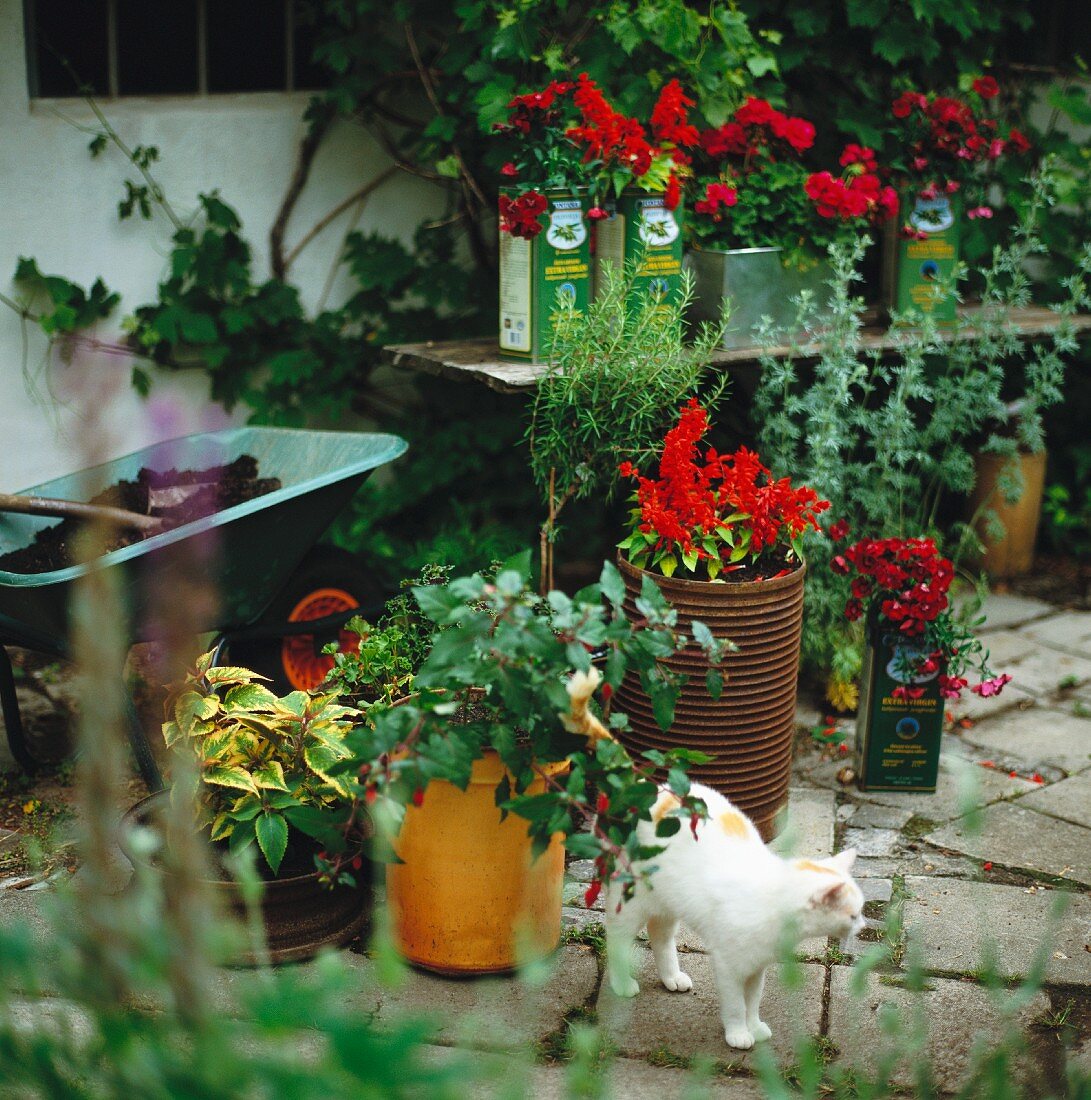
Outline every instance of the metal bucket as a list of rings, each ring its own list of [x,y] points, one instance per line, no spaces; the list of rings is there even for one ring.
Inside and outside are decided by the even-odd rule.
[[[826,282],[833,276],[830,266],[825,260],[805,270],[785,265],[782,260],[783,250],[779,247],[724,250],[693,248],[686,253],[686,264],[694,279],[694,300],[691,310],[693,320],[718,322],[724,297],[730,300],[729,326],[722,344],[725,349],[750,348],[758,345],[757,329],[763,317],[768,315],[779,334],[778,343],[799,336],[797,329],[798,306],[794,300],[804,290],[812,290],[819,305],[827,303],[831,294]]]
[[[628,674],[615,695],[617,707],[629,716],[630,728],[618,737],[633,752],[677,746],[701,751],[715,757],[709,764],[690,767],[690,777],[723,793],[751,818],[765,840],[771,840],[782,826],[787,802],[795,719],[805,566],[786,576],[756,582],[722,583],[651,576],[678,614],[679,628],[690,634],[693,619],[704,622],[718,639],[730,639],[739,649],[725,658],[725,686],[718,701],[708,696],[704,675],[708,663],[695,643],[662,663],[673,672],[688,676],[677,703],[674,725],[665,734],[654,720],[651,705],[636,675]],[[619,556],[618,563],[626,588],[624,611],[632,621],[641,617],[635,606],[644,574]]]

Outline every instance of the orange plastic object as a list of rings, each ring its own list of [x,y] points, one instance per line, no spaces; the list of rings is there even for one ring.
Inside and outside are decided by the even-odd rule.
[[[308,691],[320,685],[333,666],[333,657],[316,653],[312,634],[285,637],[282,644],[282,660],[285,676],[294,689]],[[309,621],[356,608],[359,604],[352,595],[342,589],[324,588],[309,593],[297,604],[288,617],[290,622]],[[341,630],[338,641],[343,651],[354,652],[359,648],[359,635]]]
[[[497,755],[492,752],[474,763],[471,781],[465,793],[446,781],[434,780],[427,786],[421,807],[409,807],[394,849],[403,863],[387,866],[387,898],[396,946],[411,963],[443,974],[466,975],[505,972],[556,949],[560,941],[564,851],[559,835],[533,863],[527,821],[512,813],[501,823],[494,792],[505,771]],[[543,767],[550,775],[565,771],[565,763]],[[539,778],[527,793],[543,793],[546,784]]]

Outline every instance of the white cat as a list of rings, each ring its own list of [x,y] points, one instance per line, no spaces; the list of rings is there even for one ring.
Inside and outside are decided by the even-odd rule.
[[[720,794],[695,783],[691,792],[705,801],[710,817],[698,825],[696,840],[685,820],[682,829],[667,840],[654,838],[654,823],[643,822],[637,831],[642,843],[666,847],[648,863],[656,867],[648,883],[639,880],[633,897],[619,907],[621,888],[613,886],[606,896],[607,965],[611,986],[619,996],[634,997],[640,988],[632,975],[632,943],[645,923],[660,980],[669,991],[687,992],[693,981],[680,969],[675,940],[678,923],[683,922],[702,939],[712,957],[726,1042],[733,1048],[748,1049],[772,1033],[758,1015],[766,971],[781,952],[812,936],[843,937],[863,927],[863,895],[849,873],[856,855],[853,848],[827,859],[782,859],[766,847],[752,823]],[[678,798],[664,789],[652,811],[655,823],[679,806]]]

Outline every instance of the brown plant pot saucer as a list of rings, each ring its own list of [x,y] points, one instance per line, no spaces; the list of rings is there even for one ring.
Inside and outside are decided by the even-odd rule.
[[[366,860],[354,886],[337,886],[331,889],[319,884],[317,872],[265,881],[260,906],[270,961],[279,964],[303,961],[312,957],[322,948],[343,946],[365,932],[370,924],[371,898],[370,864]],[[132,864],[163,874],[169,874],[156,861],[136,852],[125,835],[135,824],[156,829],[156,819],[170,791],[161,791],[141,799],[123,815],[118,840],[120,848]],[[221,907],[241,919],[246,916],[246,907],[235,883],[224,879],[209,879],[202,882]],[[248,951],[231,961],[237,965],[254,965],[260,961]]]

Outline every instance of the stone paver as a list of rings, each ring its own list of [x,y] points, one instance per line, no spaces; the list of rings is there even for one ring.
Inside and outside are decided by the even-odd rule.
[[[1091,849],[1087,831],[1077,826],[1013,804],[1001,803],[986,808],[980,816],[980,821],[954,821],[924,838],[930,843],[1004,866],[1068,879],[1073,882],[1091,886]]]
[[[617,1056],[603,1068],[602,1083],[607,1097],[625,1100],[635,1096],[653,1096],[661,1100],[762,1100],[764,1094],[757,1082],[747,1078],[700,1077],[686,1069],[650,1065],[647,1061]],[[572,1071],[564,1064],[534,1065],[529,1059],[476,1051],[473,1055],[473,1067],[480,1079],[466,1083],[463,1095],[469,1100],[568,1100],[574,1095],[570,1085]],[[442,1065],[450,1060],[465,1058],[465,1052],[447,1047],[429,1047],[422,1054],[427,1062]]]
[[[909,877],[905,883],[908,894],[903,908],[907,933],[920,952],[926,969],[968,974],[977,971],[989,949],[993,950],[996,967],[1006,976],[1029,975],[1039,951],[1049,950],[1048,980],[1091,987],[1091,953],[1087,950],[1091,933],[1091,897],[1044,890],[1029,893],[1022,887],[948,879],[940,881],[923,877]],[[1054,909],[1067,901],[1063,914],[1053,918]]]
[[[874,829],[901,830],[917,811],[912,807],[898,807],[888,806],[878,803],[863,803],[858,805],[845,807],[851,811],[844,816],[848,827],[852,829]]]
[[[1024,635],[1047,646],[1089,657],[1091,657],[1091,613],[1072,611],[1059,614],[1027,626],[1021,631]]]
[[[650,950],[638,948],[635,974],[642,988],[635,998],[617,998],[605,979],[597,1003],[599,1018],[619,1050],[628,1055],[643,1056],[664,1051],[687,1057],[704,1054],[725,1062],[749,1064],[753,1053],[733,1050],[725,1043],[710,956],[694,954],[686,956],[681,965],[693,980],[693,990],[687,994],[667,991],[657,979]],[[798,1039],[818,1034],[821,1020],[824,971],[819,965],[800,964],[804,984],[798,989],[786,990],[775,967],[770,973],[762,1006],[762,1016],[773,1031],[771,1044],[778,1055],[790,1056]]]
[[[922,1061],[931,1066],[936,1086],[941,1092],[957,1091],[972,1072],[974,1044],[983,1043],[993,1047],[1010,1033],[1010,1026],[994,997],[983,987],[956,980],[930,978],[924,993],[913,993],[896,985],[885,984],[881,975],[869,972],[862,995],[855,995],[850,987],[851,973],[846,967],[834,967],[830,994],[829,1035],[840,1052],[839,1062],[866,1073],[888,1075],[892,1083],[907,1088],[915,1086],[915,1072]],[[1048,998],[1039,992],[1020,1012],[1014,1026],[1023,1031],[1048,1007]],[[905,1050],[919,1026],[924,1056],[904,1058],[888,1069],[886,1062],[892,1050]],[[1019,1058],[1024,1074],[1033,1074],[1033,1064],[1020,1041],[1013,1050],[1025,1050]]]
[[[1091,830],[1091,772],[1068,778],[1038,789],[1018,799],[1016,804],[1062,819]],[[1087,841],[1091,844],[1091,831]]]
[[[1037,708],[1030,713],[1010,712],[995,719],[964,731],[961,737],[989,753],[1001,753],[1025,761],[1027,769],[1034,770],[1046,764],[1072,773],[1091,767],[1091,718],[1076,717],[1071,711],[1054,708]]]
[[[985,598],[980,614],[985,616],[986,622],[980,629],[982,633],[1004,629],[1013,629],[1057,613],[1053,605],[1040,600],[1007,593],[991,593]]]
[[[440,1038],[505,1049],[538,1039],[560,1028],[563,1015],[588,1003],[598,986],[598,961],[590,947],[571,946],[560,949],[552,963],[552,973],[540,988],[512,977],[491,979],[453,980],[411,969],[398,989],[380,991],[379,1022],[403,1015],[425,1015],[437,1018]],[[363,1010],[373,1010],[374,989],[364,994]]]
[[[1038,696],[1050,696],[1063,685],[1075,686],[1091,681],[1091,655],[1084,657],[1054,649],[1027,637],[1033,627],[1027,627],[1020,631],[1008,630],[991,633],[984,640],[990,652],[990,664],[993,669],[1011,674],[1014,681],[1003,690],[1002,699],[1010,687]]]
[[[835,800],[833,792],[799,787],[789,789],[789,807],[787,824],[781,834],[772,843],[773,849],[785,856],[803,855],[824,857],[832,854],[834,838]]]
[[[856,849],[858,856],[869,857],[881,857],[895,854],[901,847],[902,836],[896,829],[879,828],[869,829],[853,827],[850,821],[850,827],[846,828],[843,835],[844,847]]]

